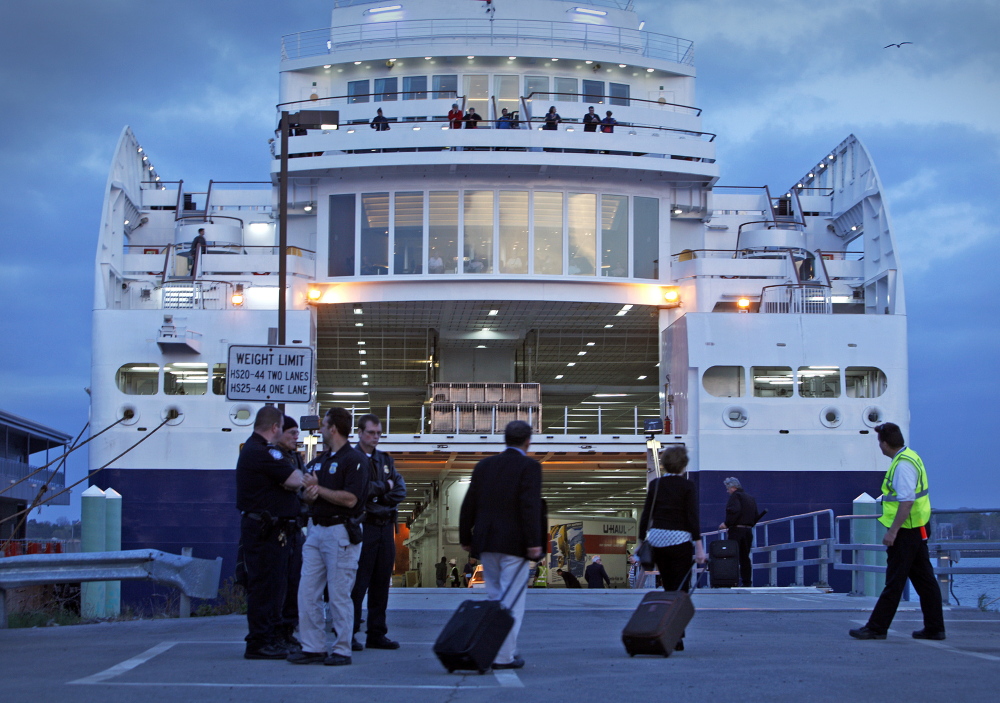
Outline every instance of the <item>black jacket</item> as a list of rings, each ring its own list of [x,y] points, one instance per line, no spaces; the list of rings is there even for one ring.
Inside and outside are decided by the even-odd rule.
[[[368,498],[365,505],[366,521],[375,524],[385,524],[396,521],[397,507],[406,497],[407,493],[404,478],[395,470],[393,457],[376,449],[370,458],[370,469],[368,489]],[[364,452],[359,443],[355,448],[364,456]],[[390,489],[387,482],[391,480],[394,486]]]
[[[541,539],[542,532],[541,465],[535,460],[525,456],[515,449],[507,448],[503,453],[479,461],[474,470],[468,492],[461,507],[459,528],[461,545],[471,545],[471,555],[477,557],[486,552],[525,557],[529,548],[543,546]]]
[[[645,539],[647,527],[652,527],[670,530],[680,530],[689,532],[694,540],[700,539],[697,490],[693,482],[679,475],[668,474],[649,483],[645,504],[639,524],[639,540]],[[656,498],[656,506],[652,505],[654,494]],[[652,525],[647,524],[652,513]]]
[[[610,588],[610,580],[606,571],[602,563],[596,562],[587,566],[584,576],[588,584],[588,588],[602,588],[606,584]]]
[[[753,497],[746,493],[742,488],[738,488],[730,495],[726,507],[725,525],[729,528],[740,526],[752,527],[756,524],[758,512],[756,503]]]

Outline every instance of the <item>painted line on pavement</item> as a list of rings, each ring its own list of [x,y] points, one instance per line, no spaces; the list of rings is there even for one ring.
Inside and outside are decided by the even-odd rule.
[[[960,649],[950,645],[946,644],[941,641],[917,639],[907,636],[903,633],[897,630],[890,628],[886,633],[894,636],[898,636],[905,639],[910,639],[914,642],[923,645],[981,659],[1000,662],[1000,657],[988,654]],[[854,622],[863,626],[868,621],[854,620]]]
[[[493,672],[495,677],[502,687],[513,687],[522,688],[525,686],[514,670],[494,670]]]
[[[342,684],[325,682],[310,684],[288,683],[273,684],[269,683],[234,683],[212,682],[122,682],[108,681],[103,683],[108,686],[170,687],[207,688],[296,688],[303,689],[314,688],[333,689],[337,688],[346,689],[399,689],[410,690],[414,689],[441,690],[454,690],[458,688],[462,690],[496,690],[493,686],[430,685],[424,684],[398,685],[365,683],[353,684]],[[85,680],[81,680],[70,683],[81,683]]]
[[[138,655],[100,672],[90,676],[70,682],[72,684],[92,684],[101,683],[127,672],[135,668],[175,646],[178,642],[166,641],[155,646]]]

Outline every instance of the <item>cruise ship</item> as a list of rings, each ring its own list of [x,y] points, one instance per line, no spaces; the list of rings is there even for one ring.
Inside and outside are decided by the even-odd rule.
[[[902,281],[880,178],[861,140],[849,135],[777,187],[728,182],[715,158],[717,137],[698,105],[693,42],[650,30],[628,0],[334,0],[328,27],[282,37],[273,134],[261,134],[261,180],[252,183],[218,165],[218,180],[193,185],[155,168],[157,149],[125,127],[111,163],[95,262],[91,428],[113,427],[89,445],[93,483],[123,495],[123,549],[147,547],[223,559],[231,574],[239,535],[233,468],[258,408],[280,388],[235,382],[231,347],[299,348],[311,360],[303,395],[284,407],[298,418],[341,406],[383,417],[383,448],[393,454],[410,490],[400,513],[401,563],[410,584],[434,585],[433,565],[442,556],[462,558],[457,539],[458,509],[475,461],[499,450],[506,421],[523,418],[536,428],[531,451],[542,462],[551,524],[606,520],[605,536],[587,534],[579,549],[623,553],[635,531],[614,526],[635,521],[649,475],[647,441],[687,446],[706,530],[724,516],[724,477],[737,476],[771,518],[830,508],[844,515],[857,495],[877,490],[883,470],[872,427],[889,419],[908,431],[906,320]],[[317,433],[303,433],[304,452],[316,451]],[[663,421],[663,431],[646,434],[648,420]],[[191,247],[200,229],[207,247]]]

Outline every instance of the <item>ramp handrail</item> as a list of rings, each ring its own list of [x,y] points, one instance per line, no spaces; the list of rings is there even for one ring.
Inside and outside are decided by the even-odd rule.
[[[175,587],[186,596],[207,599],[217,596],[222,564],[221,556],[213,560],[200,559],[152,550],[128,550],[113,552],[97,552],[62,554],[39,554],[0,558],[0,630],[7,627],[5,590],[34,585],[100,581],[145,580]]]

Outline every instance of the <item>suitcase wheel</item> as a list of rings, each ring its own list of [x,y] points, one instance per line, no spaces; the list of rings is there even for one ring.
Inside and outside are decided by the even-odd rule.
[[[633,652],[629,652],[629,656],[632,657],[636,656],[635,655]]]
[[[447,670],[449,674],[453,673],[455,670],[455,669],[451,667],[447,667]]]
[[[479,669],[478,671],[479,675],[483,675],[487,673],[488,669]]]

